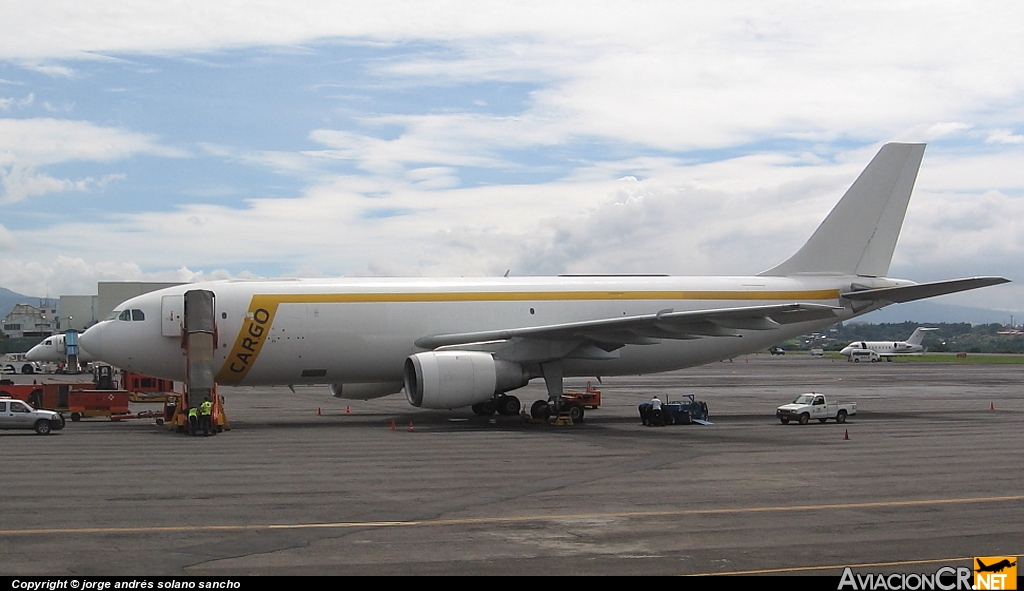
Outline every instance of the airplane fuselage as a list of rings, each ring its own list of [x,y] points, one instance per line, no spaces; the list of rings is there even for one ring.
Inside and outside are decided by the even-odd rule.
[[[918,327],[907,341],[859,341],[851,343],[839,351],[842,356],[850,357],[858,351],[873,351],[880,357],[890,357],[908,355],[919,355],[925,351],[921,343],[926,332],[937,329],[926,327]]]
[[[56,334],[48,337],[28,351],[25,358],[30,361],[43,362],[63,362],[67,358],[64,334]],[[78,360],[83,363],[94,361],[93,356],[79,345]]]
[[[902,342],[855,342],[842,349],[840,353],[845,356],[849,356],[854,350],[868,350],[876,352],[878,355],[883,357],[892,356],[918,354],[924,351],[922,345],[912,345]]]
[[[187,371],[181,343],[181,301],[186,290],[205,289],[215,293],[216,347],[214,362],[218,384],[250,385],[401,382],[404,359],[423,350],[415,341],[427,336],[463,331],[497,330],[656,313],[660,311],[706,310],[798,302],[843,307],[838,294],[854,283],[876,287],[902,285],[910,282],[859,277],[630,277],[483,278],[465,279],[365,279],[258,281],[238,280],[179,286],[140,296],[121,304],[110,319],[90,329],[85,339],[95,355],[123,368],[171,380],[183,380]],[[660,339],[650,344],[628,344],[604,359],[564,359],[565,376],[621,375],[668,371],[760,350],[777,342],[854,316],[848,307],[831,319],[785,325],[768,330],[738,330],[739,335],[694,339]],[[113,319],[125,310],[140,310],[142,320]]]

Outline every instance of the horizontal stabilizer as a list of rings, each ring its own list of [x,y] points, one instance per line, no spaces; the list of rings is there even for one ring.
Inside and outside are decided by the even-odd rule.
[[[842,293],[840,297],[851,300],[860,301],[896,303],[902,303],[984,287],[1007,283],[1011,280],[1001,277],[976,277],[893,287],[861,290]]]

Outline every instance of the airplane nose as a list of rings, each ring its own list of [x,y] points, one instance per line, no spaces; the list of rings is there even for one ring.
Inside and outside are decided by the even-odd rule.
[[[78,336],[78,343],[81,350],[86,350],[94,359],[103,359],[104,341],[104,334],[106,322],[102,322],[91,327]]]

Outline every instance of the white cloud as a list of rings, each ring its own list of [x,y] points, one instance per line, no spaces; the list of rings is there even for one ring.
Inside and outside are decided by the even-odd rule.
[[[32,168],[13,166],[7,170],[0,170],[0,185],[3,189],[3,195],[0,199],[0,203],[14,203],[22,200],[30,196],[61,192],[81,187],[76,183],[66,180],[59,180],[44,174],[36,173]]]
[[[33,71],[55,77],[74,78],[76,74],[74,69],[69,67],[55,64],[47,64],[32,62],[22,62],[20,65],[27,70]]]
[[[16,250],[17,246],[17,242],[14,235],[0,223],[0,251],[9,251]]]
[[[1024,167],[1020,166],[1024,158],[1024,146],[1009,144],[991,153],[976,153],[973,149],[963,153],[960,149],[953,152],[938,152],[933,154],[926,150],[925,161],[919,174],[917,187],[924,190],[940,192],[949,191],[981,193],[989,189],[996,189],[1018,193],[1024,189]]]
[[[527,146],[537,139],[530,134],[528,125],[522,125],[528,130],[521,132],[520,127],[504,118],[467,115],[427,115],[379,118],[372,121],[379,124],[400,125],[406,130],[396,139],[386,140],[342,130],[315,130],[310,135],[310,139],[326,146],[327,150],[311,151],[306,154],[324,158],[336,158],[355,161],[360,169],[379,175],[392,175],[400,173],[408,165],[431,164],[493,168],[511,165],[496,154],[496,150],[508,145]]]
[[[969,130],[973,127],[971,124],[960,122],[936,122],[932,123],[924,123],[903,131],[890,138],[896,141],[917,142],[925,142],[937,140]]]
[[[62,294],[96,294],[96,283],[103,281],[146,281],[169,282],[195,282],[233,278],[253,278],[249,272],[234,275],[223,269],[207,272],[190,270],[186,267],[150,272],[145,272],[135,264],[111,261],[88,263],[81,257],[60,256],[42,261],[26,261],[8,258],[0,259],[0,274],[5,278],[4,286],[17,292],[27,295],[51,297]]]
[[[989,143],[1012,144],[1020,144],[1024,143],[1024,135],[1013,134],[1011,130],[1007,129],[997,129],[991,131],[991,132],[986,140]]]
[[[1006,24],[1024,19],[1020,3],[996,2],[986,9],[929,3],[876,2],[812,6],[736,2],[699,6],[665,2],[551,3],[490,2],[485,4],[453,2],[440,5],[382,0],[372,6],[330,2],[286,3],[267,0],[256,5],[181,3],[165,6],[128,2],[63,4],[43,1],[10,10],[0,27],[0,58],[81,56],[86,52],[191,52],[243,46],[295,45],[328,39],[369,42],[432,41],[453,48],[456,58],[415,54],[386,64],[380,73],[439,85],[448,80],[542,80],[527,115],[551,123],[560,135],[596,135],[672,149],[729,145],[777,134],[793,137],[890,137],[910,121],[948,121],[981,103],[1016,100],[1024,83],[1024,53],[1006,50],[1018,42],[1017,31]]]
[[[99,179],[88,177],[76,179],[58,179],[38,169],[48,165],[77,161],[112,162],[138,154],[153,154],[167,157],[183,155],[180,151],[159,145],[155,137],[92,124],[88,122],[42,118],[38,119],[0,119],[0,183],[4,190],[0,198],[0,203],[14,203],[31,196],[71,190],[85,190],[124,177],[119,174],[106,175]]]
[[[316,170],[316,159],[314,154],[266,150],[242,150],[229,147],[206,143],[199,144],[206,154],[222,158],[226,160],[254,166],[265,167],[282,174],[305,176]]]
[[[140,153],[145,153],[169,157],[182,156],[180,151],[160,145],[154,136],[108,127],[102,127],[86,121],[65,120],[46,118],[20,119],[0,118],[0,166],[18,163],[29,163],[36,166],[71,161],[113,162]]]
[[[29,93],[24,99],[8,98],[0,98],[0,110],[9,110],[13,107],[22,108],[31,105],[34,101],[34,93]]]

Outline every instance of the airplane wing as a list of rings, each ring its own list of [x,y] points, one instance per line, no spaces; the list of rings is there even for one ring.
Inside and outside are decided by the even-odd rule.
[[[660,339],[693,339],[714,336],[741,336],[736,330],[769,330],[782,325],[834,317],[840,308],[819,304],[794,303],[790,304],[689,311],[664,310],[657,313],[582,321],[542,326],[473,332],[432,335],[417,340],[414,345],[426,349],[471,346],[475,349],[493,350],[493,345],[514,340],[564,343],[568,347],[555,347],[564,350],[560,355],[549,348],[549,356],[560,357],[581,346],[592,345],[591,349],[612,352],[628,344],[654,344]]]
[[[1010,280],[1002,277],[974,277],[895,287],[857,290],[840,294],[841,298],[858,301],[897,303],[902,303],[989,286],[1010,282]]]

